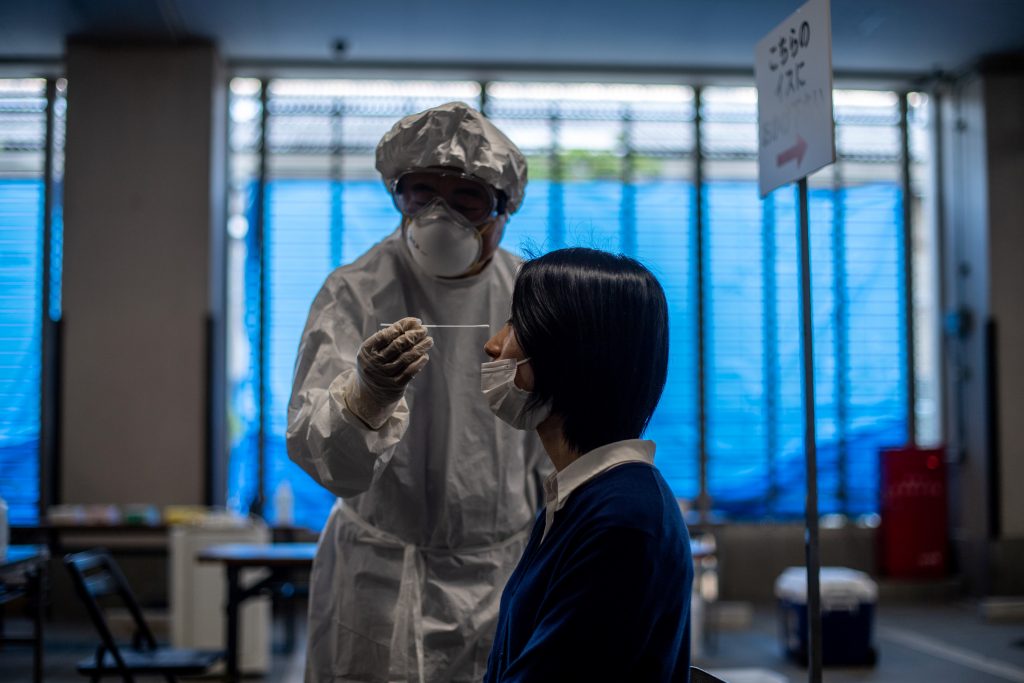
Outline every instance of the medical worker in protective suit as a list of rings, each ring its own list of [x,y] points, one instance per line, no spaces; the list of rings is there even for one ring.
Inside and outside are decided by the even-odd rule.
[[[306,681],[479,681],[484,674],[503,587],[520,556],[533,519],[547,465],[535,432],[517,430],[496,419],[482,398],[480,370],[484,342],[507,321],[518,258],[498,247],[508,217],[520,207],[526,181],[526,161],[512,142],[478,112],[462,103],[450,103],[400,120],[377,146],[376,164],[402,216],[400,227],[354,262],[332,272],[312,304],[299,349],[289,410],[287,440],[289,456],[338,498],[321,535],[311,579]]]

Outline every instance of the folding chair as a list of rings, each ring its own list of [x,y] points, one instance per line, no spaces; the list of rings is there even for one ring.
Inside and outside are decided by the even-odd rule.
[[[723,680],[703,670],[696,667],[691,667],[690,672],[690,683],[725,683]]]
[[[161,675],[171,682],[176,681],[176,676],[200,675],[208,672],[213,665],[224,658],[224,651],[197,650],[159,646],[144,619],[137,601],[118,565],[106,550],[91,550],[65,556],[64,560],[79,596],[85,605],[102,641],[94,657],[80,661],[77,666],[78,672],[96,681],[108,676],[119,676],[125,681],[133,683],[133,675]],[[122,647],[116,642],[108,625],[100,599],[116,595],[128,610],[135,624],[135,629],[130,646]]]

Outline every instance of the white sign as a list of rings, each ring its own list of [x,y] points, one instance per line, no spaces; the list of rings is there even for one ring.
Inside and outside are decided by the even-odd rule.
[[[762,197],[782,185],[804,177],[816,170],[835,161],[835,152],[832,98],[831,28],[829,0],[810,0],[767,35],[755,47],[755,73],[758,95],[759,187]]]

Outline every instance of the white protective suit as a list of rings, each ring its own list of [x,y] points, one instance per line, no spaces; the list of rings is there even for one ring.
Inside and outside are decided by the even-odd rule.
[[[538,507],[542,481],[550,466],[535,433],[515,430],[494,417],[480,391],[480,369],[485,341],[507,321],[518,258],[500,248],[482,273],[461,279],[439,279],[426,274],[412,259],[398,229],[356,261],[333,271],[313,302],[299,349],[289,413],[287,439],[289,456],[320,483],[339,496],[321,535],[311,578],[306,681],[479,681],[485,672],[502,590],[521,553]],[[372,431],[344,405],[346,390],[354,380],[356,356],[362,342],[381,328],[407,315],[435,324],[490,324],[488,329],[442,328],[431,330],[435,341],[426,367],[412,380],[393,414],[379,430]]]

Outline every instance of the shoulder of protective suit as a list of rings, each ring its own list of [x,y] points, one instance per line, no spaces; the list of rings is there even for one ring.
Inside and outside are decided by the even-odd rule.
[[[393,286],[396,280],[401,279],[411,265],[402,255],[401,250],[405,248],[400,237],[400,232],[396,230],[352,262],[339,267],[330,273],[322,288],[322,294],[332,294],[336,300],[347,292],[348,296],[372,295],[378,290],[383,290]],[[495,278],[511,285],[523,260],[519,256],[500,247],[495,253],[491,265]]]
[[[521,257],[503,248],[499,247],[492,260],[492,265],[498,272],[500,276],[508,276],[513,279],[517,273],[523,261]]]
[[[517,266],[522,263],[523,259],[516,254],[503,247],[499,247],[496,252],[496,255],[500,255],[501,258],[508,260],[512,264]]]
[[[325,288],[334,289],[352,284],[362,285],[376,281],[383,282],[402,267],[399,251],[402,247],[397,229],[351,262],[336,268],[330,273],[324,284]]]
[[[483,274],[475,277],[485,279],[494,285],[498,285],[499,290],[510,296],[515,279],[522,261],[520,257],[506,250],[499,247],[493,255]]]

